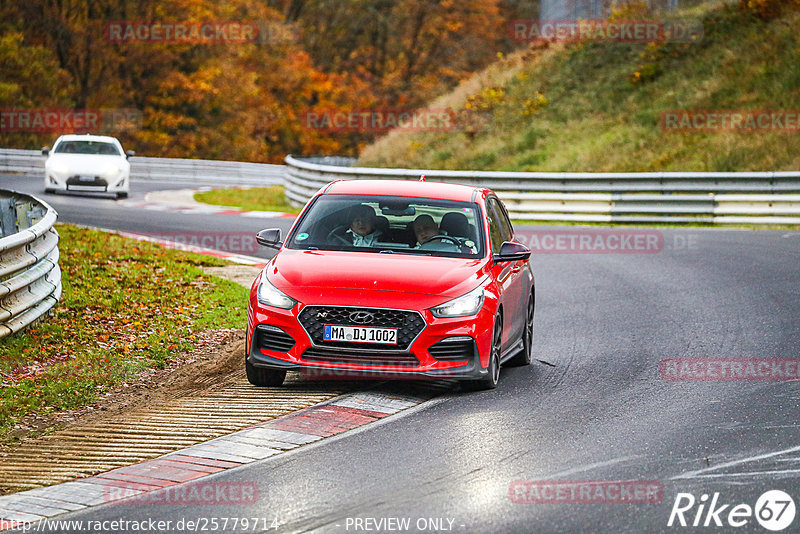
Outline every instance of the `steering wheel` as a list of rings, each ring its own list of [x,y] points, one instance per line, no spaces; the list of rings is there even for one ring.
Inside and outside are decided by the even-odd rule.
[[[449,235],[437,234],[426,241],[423,244],[419,245],[420,249],[427,250],[436,250],[444,252],[467,252],[464,246],[459,239]],[[453,246],[454,250],[446,248],[439,248],[435,243],[447,243]]]
[[[460,248],[461,244],[457,239],[452,236],[440,234],[438,234],[425,241],[425,243],[427,243],[436,240],[448,240]]]
[[[337,241],[337,240],[343,244],[351,246],[353,243],[345,238],[341,233],[346,227],[342,225],[336,227],[330,231],[326,238],[326,242]]]

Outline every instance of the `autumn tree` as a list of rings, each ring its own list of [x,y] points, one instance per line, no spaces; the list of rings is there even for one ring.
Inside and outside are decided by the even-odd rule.
[[[28,108],[44,105],[50,107],[72,106],[72,96],[68,88],[71,80],[69,73],[59,68],[59,64],[55,56],[46,48],[38,45],[26,44],[23,34],[18,32],[8,32],[0,35],[0,102],[0,110]],[[0,146],[7,147],[42,146],[40,134],[0,130]]]
[[[467,75],[494,60],[496,53],[508,47],[505,22],[519,10],[523,0],[232,0],[221,3],[188,0],[11,0],[0,5],[2,77],[0,81],[0,102],[7,107],[133,108],[141,112],[141,126],[133,131],[111,132],[142,155],[231,159],[280,162],[287,152],[303,154],[322,153],[354,153],[376,133],[333,133],[309,128],[302,118],[310,110],[393,108],[421,106],[429,99],[444,92]],[[263,32],[258,42],[205,44],[152,41],[111,41],[105,31],[111,21],[238,21],[255,21]],[[39,146],[52,140],[52,133],[9,138],[7,146]]]

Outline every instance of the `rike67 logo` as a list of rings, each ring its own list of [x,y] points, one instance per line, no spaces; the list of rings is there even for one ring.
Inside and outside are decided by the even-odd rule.
[[[698,500],[691,493],[678,493],[671,511],[667,526],[718,527],[724,526],[737,528],[745,526],[751,523],[753,518],[764,528],[771,531],[782,531],[791,525],[795,519],[796,509],[795,503],[790,495],[780,490],[770,490],[762,494],[757,500],[754,507],[744,503],[734,505],[721,502],[720,493],[715,492],[709,501],[709,494],[703,494]]]

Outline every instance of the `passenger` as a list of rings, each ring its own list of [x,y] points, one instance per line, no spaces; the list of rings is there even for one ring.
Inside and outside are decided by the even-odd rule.
[[[376,228],[377,225],[375,212],[370,206],[362,204],[352,207],[350,214],[350,218],[351,222],[348,229],[344,232],[346,241],[357,247],[370,247],[375,246],[382,232]]]

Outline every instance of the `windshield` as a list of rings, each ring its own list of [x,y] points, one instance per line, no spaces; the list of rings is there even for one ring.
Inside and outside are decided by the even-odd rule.
[[[311,205],[299,224],[287,239],[286,247],[296,249],[319,250],[348,250],[372,253],[398,253],[453,257],[483,257],[484,246],[479,206],[473,203],[402,197],[323,195]]]
[[[73,141],[64,141],[58,144],[54,150],[55,153],[76,154],[107,155],[120,155],[119,149],[112,143],[88,140],[83,140],[79,141],[75,140]]]

